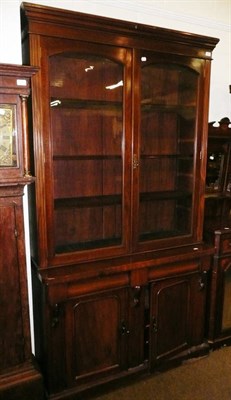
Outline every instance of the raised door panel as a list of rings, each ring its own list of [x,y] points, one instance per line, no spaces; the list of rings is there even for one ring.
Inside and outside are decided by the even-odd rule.
[[[167,280],[162,282],[153,283],[151,286],[151,309],[150,332],[150,352],[151,365],[158,364],[163,360],[172,358],[181,353],[186,349],[193,346],[198,346],[203,343],[205,322],[205,284],[200,273],[195,274]]]
[[[190,293],[189,286],[187,279],[178,280],[180,279],[156,284],[152,284],[151,291],[151,320],[150,331],[151,337],[150,341],[151,345],[151,357],[152,363],[158,363],[160,360],[168,358],[177,353],[185,349],[189,344],[189,300]]]
[[[81,298],[67,304],[66,313],[67,322],[66,329],[67,338],[66,342],[67,350],[67,372],[70,385],[82,383],[109,376],[125,369],[127,361],[126,350],[126,345],[128,333],[127,307],[127,293],[126,289],[122,289],[107,293],[107,292]]]

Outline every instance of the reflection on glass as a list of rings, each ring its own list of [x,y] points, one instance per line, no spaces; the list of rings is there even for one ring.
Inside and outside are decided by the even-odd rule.
[[[208,190],[217,191],[221,190],[222,179],[222,175],[224,163],[224,159],[225,157],[224,153],[218,152],[213,152],[208,154],[207,166],[206,183],[206,187]]]
[[[140,209],[139,236],[141,241],[191,234],[192,216],[193,185],[195,130],[195,124],[197,100],[197,90],[198,76],[194,70],[174,64],[156,64],[151,57],[141,57],[141,135],[140,170]]]
[[[13,167],[17,166],[16,147],[16,142],[15,109],[15,105],[9,104],[1,104],[0,107],[0,167]]]
[[[122,187],[123,163],[122,159],[123,123],[123,65],[103,57],[66,53],[50,57],[50,89],[51,125],[53,156],[54,194],[54,223],[56,252],[62,252],[91,249],[118,245],[122,243]]]

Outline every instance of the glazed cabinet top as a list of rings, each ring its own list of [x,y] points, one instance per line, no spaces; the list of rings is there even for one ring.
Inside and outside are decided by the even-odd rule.
[[[38,248],[33,254],[41,268],[114,257],[129,257],[154,250],[201,244],[206,163],[207,122],[211,52],[219,40],[212,38],[104,18],[42,6],[22,3],[22,43],[24,62],[39,66],[40,70],[32,82],[33,125],[34,135],[34,171],[37,178],[35,194],[37,235]]]

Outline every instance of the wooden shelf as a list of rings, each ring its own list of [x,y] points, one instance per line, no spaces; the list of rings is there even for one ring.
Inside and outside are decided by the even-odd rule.
[[[112,246],[116,246],[120,244],[121,244],[121,238],[108,238],[106,239],[96,240],[73,243],[66,245],[60,245],[56,247],[56,253],[72,252],[91,249],[96,248],[107,247]]]
[[[149,112],[153,112],[175,113],[181,116],[194,116],[196,111],[196,107],[195,105],[173,104],[161,104],[149,102],[142,101],[142,111]]]
[[[54,161],[58,161],[73,160],[113,160],[119,159],[120,160],[123,158],[119,155],[54,155],[53,158]]]
[[[150,192],[142,193],[140,194],[140,198],[141,202],[144,201],[166,200],[180,199],[193,197],[191,192],[183,191],[160,191],[158,192]]]
[[[140,240],[143,241],[150,241],[158,239],[162,239],[170,237],[177,236],[184,234],[187,234],[187,232],[182,231],[174,229],[172,230],[159,230],[152,232],[146,232],[141,234],[140,236]]]
[[[62,198],[54,199],[55,209],[66,208],[81,208],[98,207],[102,207],[110,205],[122,204],[122,199],[121,195],[105,195],[101,196],[91,196],[75,198]],[[188,198],[192,196],[192,192],[176,191],[163,191],[159,192],[148,192],[140,194],[140,198],[141,202],[147,201],[164,200],[170,200]]]
[[[98,207],[102,207],[110,205],[117,205],[122,203],[122,199],[121,195],[106,195],[102,196],[92,196],[75,198],[57,199],[54,200],[55,205],[55,209],[66,208],[81,208]]]
[[[180,153],[174,154],[142,154],[141,152],[141,159],[156,159],[154,160],[162,159],[168,159],[170,158],[175,159],[192,160],[193,154],[188,155],[178,154]]]
[[[122,102],[116,101],[99,100],[81,99],[61,98],[57,99],[52,97],[50,103],[54,103],[55,105],[51,105],[52,109],[61,109],[66,108],[87,109],[94,110],[92,109],[116,110],[120,110],[123,106]]]

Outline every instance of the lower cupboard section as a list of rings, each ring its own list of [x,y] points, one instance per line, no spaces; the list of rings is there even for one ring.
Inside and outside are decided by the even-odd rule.
[[[204,336],[206,292],[206,273],[196,271],[177,276],[151,281],[146,284],[133,286],[127,285],[115,288],[106,288],[69,298],[63,297],[63,293],[67,293],[67,283],[59,284],[56,288],[41,284],[46,300],[41,309],[40,317],[45,316],[43,322],[44,331],[39,334],[45,341],[37,341],[37,356],[40,360],[46,383],[49,398],[68,399],[77,394],[121,377],[142,371],[151,371],[163,366],[166,362],[187,357],[195,351],[205,351]],[[41,320],[37,319],[37,326],[41,326]]]

